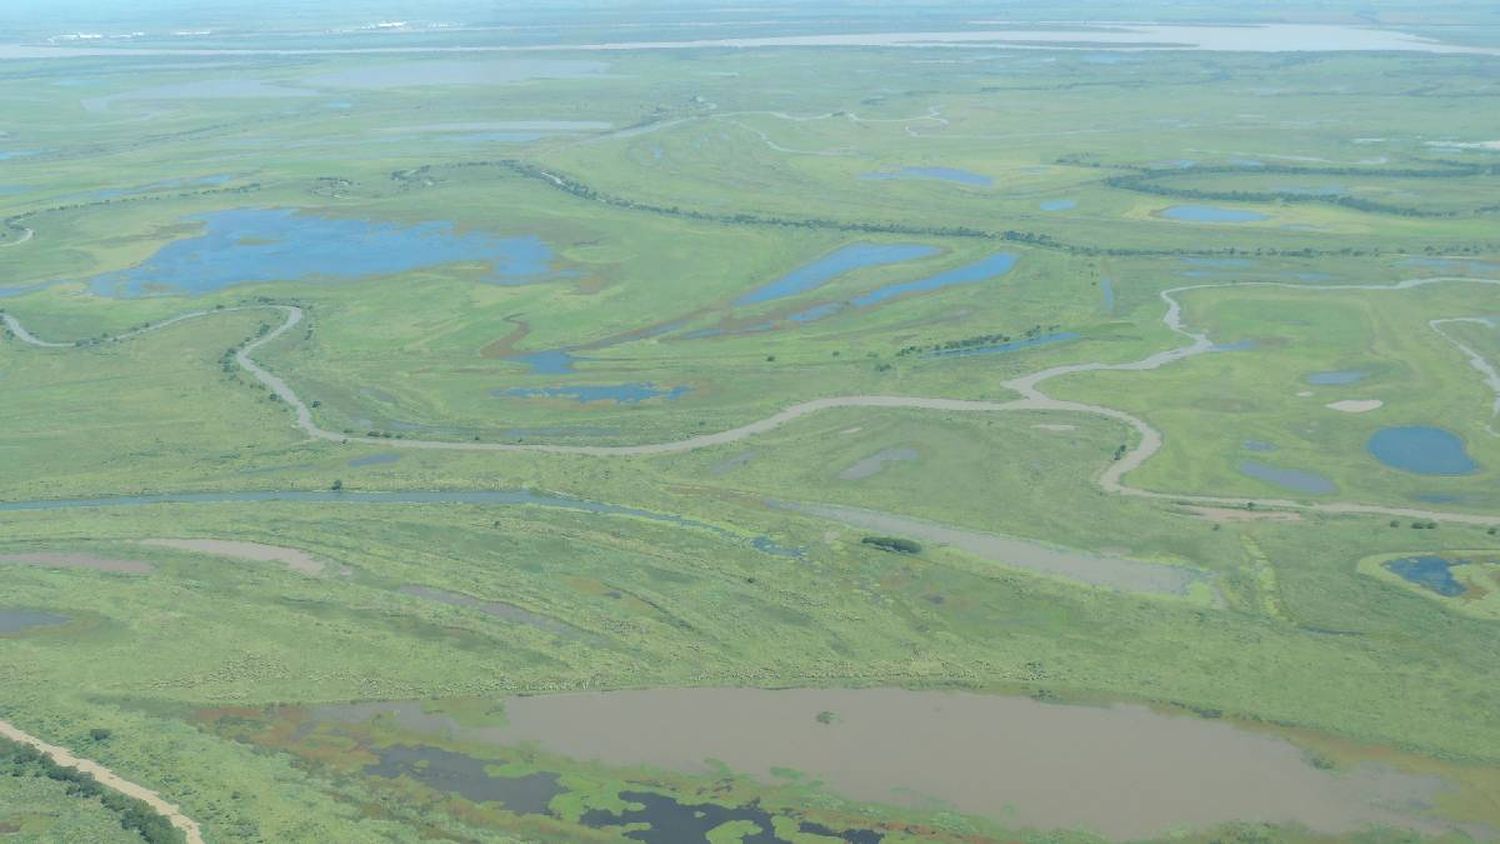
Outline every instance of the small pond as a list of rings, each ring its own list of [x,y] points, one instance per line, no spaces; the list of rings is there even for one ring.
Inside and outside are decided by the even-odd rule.
[[[1320,386],[1339,385],[1346,385],[1360,382],[1369,376],[1370,372],[1363,370],[1335,370],[1311,373],[1304,378],[1308,384]]]
[[[551,273],[552,250],[535,236],[503,237],[481,232],[460,232],[452,223],[430,222],[409,225],[358,219],[326,217],[283,208],[229,210],[188,218],[203,227],[202,234],[168,244],[140,266],[99,275],[89,281],[95,295],[136,297],[153,292],[202,294],[245,283],[302,280],[350,279],[393,274],[450,263],[473,262],[490,265],[489,282],[514,285],[538,280]]]
[[[1203,205],[1176,205],[1168,208],[1161,212],[1163,217],[1177,221],[1212,223],[1245,223],[1263,221],[1270,218],[1267,214],[1241,209],[1233,209]]]
[[[1078,206],[1076,200],[1063,198],[1059,199],[1047,200],[1039,203],[1039,208],[1044,211],[1051,212],[1057,212],[1073,210]]]
[[[1456,434],[1443,428],[1428,426],[1383,427],[1367,441],[1367,451],[1385,466],[1410,473],[1425,475],[1462,475],[1474,473],[1479,467],[1467,452],[1464,441]]]
[[[660,398],[670,401],[675,400],[691,391],[691,387],[684,385],[665,388],[649,383],[628,383],[613,385],[574,385],[539,388],[496,388],[489,393],[496,397],[537,398],[570,398],[581,404],[600,402],[611,402],[619,404],[637,404],[643,401]]]
[[[987,176],[959,168],[934,166],[918,166],[916,167],[904,167],[894,171],[865,173],[859,177],[864,180],[880,181],[901,180],[930,180],[954,183],[977,187],[991,187],[994,180]]]
[[[1108,278],[1102,278],[1099,283],[1101,295],[1101,307],[1104,313],[1113,315],[1115,308],[1116,294],[1112,280]]]
[[[1266,453],[1276,451],[1278,446],[1270,442],[1257,440],[1247,440],[1242,443],[1242,447],[1246,450],[1254,452]]]
[[[1451,567],[1462,563],[1432,555],[1420,555],[1391,561],[1385,564],[1387,569],[1409,582],[1446,597],[1455,597],[1465,594],[1468,589],[1451,574]]]
[[[356,468],[374,465],[381,465],[394,463],[401,459],[402,455],[394,453],[384,453],[358,457],[348,460],[346,465],[352,468]]]
[[[66,616],[38,610],[11,608],[0,608],[0,635],[18,633],[34,628],[65,625],[70,619]]]
[[[880,244],[856,243],[838,249],[736,299],[733,305],[740,306],[753,305],[803,293],[821,286],[836,277],[861,268],[905,262],[938,254],[938,248],[917,244]]]
[[[1254,461],[1245,461],[1240,463],[1238,469],[1244,475],[1297,492],[1312,494],[1329,494],[1338,490],[1333,481],[1319,474],[1307,471],[1274,466]]]
[[[578,359],[567,351],[560,349],[554,349],[509,356],[505,359],[525,365],[531,370],[532,374],[565,374],[574,372],[574,364]]]

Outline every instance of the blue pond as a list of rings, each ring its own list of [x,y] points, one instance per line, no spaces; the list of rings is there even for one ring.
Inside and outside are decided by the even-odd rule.
[[[539,398],[572,398],[580,404],[607,401],[623,404],[633,404],[653,398],[677,399],[689,392],[691,387],[681,385],[670,388],[659,388],[649,383],[628,383],[613,385],[579,385],[539,388],[504,388],[492,390],[490,395],[498,397]]]
[[[1310,494],[1325,494],[1335,492],[1338,487],[1329,479],[1316,473],[1273,466],[1255,461],[1243,461],[1238,468],[1242,474],[1298,492]]]
[[[1076,201],[1071,199],[1055,199],[1041,202],[1038,207],[1043,211],[1054,212],[1066,211],[1075,209],[1077,205]]]
[[[1367,442],[1367,451],[1383,464],[1391,468],[1422,475],[1460,475],[1471,474],[1479,467],[1468,454],[1463,440],[1457,435],[1444,429],[1430,426],[1387,427],[1378,431]]]
[[[1107,314],[1113,314],[1115,309],[1115,292],[1112,280],[1108,278],[1104,278],[1100,280],[1100,288],[1102,299],[1102,309]]]
[[[506,359],[528,366],[533,374],[568,374],[574,371],[573,365],[577,359],[568,351],[560,349],[548,350],[511,356]]]
[[[772,282],[755,289],[735,300],[733,305],[740,306],[753,305],[803,293],[821,286],[836,277],[856,269],[904,262],[932,256],[939,252],[938,248],[916,244],[878,244],[856,243],[839,249],[813,262],[800,267]]]
[[[955,183],[978,187],[991,187],[994,181],[988,176],[957,168],[945,167],[904,167],[892,172],[876,172],[863,174],[860,178],[866,180],[935,180]]]
[[[991,345],[939,350],[928,353],[928,357],[964,357],[1005,353],[1033,347],[1049,345],[1078,339],[1080,335],[1074,332],[1062,332]]]
[[[1386,568],[1407,581],[1447,597],[1456,597],[1464,594],[1467,590],[1451,573],[1451,567],[1458,562],[1431,555],[1422,555],[1395,560],[1387,563]]]
[[[109,296],[140,296],[158,287],[189,294],[204,294],[237,284],[304,279],[348,279],[397,273],[454,262],[482,262],[492,265],[489,281],[502,284],[527,283],[551,272],[552,251],[535,236],[503,237],[477,232],[458,232],[451,223],[432,222],[409,225],[317,216],[288,209],[239,209],[189,218],[205,226],[203,234],[167,245],[140,266],[97,276],[90,281],[93,293]]]
[[[1263,453],[1277,451],[1277,446],[1271,442],[1258,440],[1247,440],[1242,443],[1242,447],[1246,450],[1250,451]]]
[[[1353,384],[1363,380],[1371,374],[1366,370],[1336,370],[1318,372],[1309,374],[1305,379],[1308,384],[1321,386]]]
[[[1002,251],[977,262],[914,281],[890,284],[852,299],[852,304],[860,307],[877,304],[892,298],[910,293],[925,292],[953,286],[982,282],[1008,273],[1017,261],[1017,255]]]
[[[1179,221],[1215,223],[1244,223],[1262,221],[1269,219],[1267,215],[1257,212],[1238,209],[1230,209],[1213,206],[1199,205],[1176,205],[1168,208],[1161,212],[1164,218]]]

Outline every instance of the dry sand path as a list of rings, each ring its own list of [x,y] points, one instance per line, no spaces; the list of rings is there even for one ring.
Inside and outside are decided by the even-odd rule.
[[[164,817],[175,827],[183,831],[188,844],[205,844],[198,824],[186,816],[178,806],[169,802],[156,792],[122,778],[97,762],[77,756],[65,748],[47,743],[5,721],[0,721],[0,737],[31,746],[61,766],[74,769],[90,775],[104,787],[143,802],[158,814]]]

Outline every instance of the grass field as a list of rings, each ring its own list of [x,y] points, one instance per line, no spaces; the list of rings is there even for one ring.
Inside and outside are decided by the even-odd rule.
[[[439,53],[113,54],[0,59],[0,308],[23,327],[0,340],[0,717],[165,795],[217,841],[616,840],[795,841],[1101,841],[1087,828],[1035,828],[905,793],[864,801],[806,774],[618,765],[529,745],[469,742],[462,731],[502,725],[514,695],[685,687],[966,689],[1067,704],[1135,703],[1275,739],[1350,782],[1376,769],[1437,778],[1442,787],[1388,822],[1314,828],[1286,814],[1159,830],[1176,842],[1483,840],[1500,828],[1500,662],[1493,647],[1500,515],[1500,260],[1492,54],[1132,51],[945,46]],[[43,778],[0,776],[0,839],[132,841],[104,807]],[[935,406],[835,406],[729,442],[657,455],[482,450],[493,446],[640,446],[728,431],[815,399],[876,396],[939,401]],[[284,320],[298,306],[304,320],[252,353],[332,436],[316,439],[234,353]],[[371,33],[331,34],[304,9],[303,30],[247,35],[245,43],[292,51],[384,43]],[[146,540],[234,540],[305,552],[316,564],[298,566]],[[1192,584],[1177,591],[1067,575],[1061,557]],[[1073,366],[1037,388],[1069,406],[1010,407],[1020,375]],[[322,706],[405,701],[416,720],[335,718]],[[1120,482],[1157,497],[1114,493],[1100,478],[1151,438],[1162,446]],[[389,34],[425,49],[498,37],[462,28]],[[904,526],[938,537],[903,555],[863,541]],[[1474,26],[1454,43],[1492,44],[1484,9],[1427,10]],[[789,9],[782,24],[732,23],[752,35],[826,27]],[[620,22],[602,10],[577,42],[617,40]],[[632,34],[681,40],[676,11]],[[660,837],[686,816],[723,822],[682,839]],[[1216,349],[1150,363],[1202,334]],[[481,799],[463,789],[526,787],[525,795]],[[889,12],[881,27],[912,28],[911,12]]]

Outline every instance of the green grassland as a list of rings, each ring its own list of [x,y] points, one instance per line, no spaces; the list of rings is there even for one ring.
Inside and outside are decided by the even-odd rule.
[[[1493,58],[1414,55],[1110,54],[950,49],[612,52],[595,67],[483,85],[422,83],[426,58],[352,56],[210,59],[186,69],[143,57],[5,62],[25,84],[0,88],[4,145],[43,151],[0,162],[0,258],[0,306],[42,339],[100,341],[56,350],[0,340],[0,555],[58,551],[149,562],[147,575],[4,564],[5,605],[64,614],[69,623],[0,637],[0,716],[166,795],[218,841],[613,840],[579,821],[636,786],[732,808],[760,800],[791,841],[827,840],[793,828],[797,810],[831,828],[882,828],[890,840],[1097,840],[1081,832],[1011,830],[939,808],[860,805],[816,783],[625,769],[518,748],[483,750],[385,725],[307,726],[310,707],[347,701],[414,700],[466,717],[511,694],[667,686],[967,688],[1073,701],[1133,701],[1224,717],[1292,739],[1346,766],[1371,758],[1450,779],[1441,817],[1500,827],[1493,791],[1500,754],[1493,594],[1457,608],[1367,562],[1418,553],[1497,554],[1500,539],[1484,526],[1302,511],[1285,520],[1191,510],[1187,496],[1351,502],[1492,517],[1500,508],[1496,394],[1453,341],[1500,367],[1500,333],[1485,323],[1428,323],[1500,314],[1500,287],[1453,280],[1396,290],[1322,288],[1445,276],[1496,277],[1495,153],[1428,145],[1500,138],[1489,96]],[[86,282],[202,232],[194,216],[244,207],[541,238],[560,273],[528,284],[497,284],[473,261],[355,280],[290,278],[193,295],[97,296]],[[1075,412],[837,408],[741,441],[678,454],[626,457],[413,449],[405,442],[649,444],[731,429],[816,397],[871,395],[1010,401],[1004,380],[1061,364],[1127,363],[1191,342],[1162,322],[1175,292],[1186,328],[1238,347],[1142,371],[1088,371],[1045,382],[1048,396],[1127,411],[1163,433],[1163,449],[1123,479],[1164,499],[1107,494],[1095,481],[1140,435],[1117,419]],[[1171,565],[1202,576],[1214,592],[1162,597],[1088,586],[938,546],[902,556],[861,544],[865,531],[777,504],[862,507],[1063,548]],[[509,813],[407,780],[365,775],[371,749],[417,741],[481,756],[505,776],[555,772],[570,789],[549,815]],[[529,504],[231,501],[8,510],[7,503],[173,493],[320,492],[336,485],[351,493],[528,490],[637,509],[611,515]],[[114,343],[110,337],[184,312],[275,303],[304,307],[306,322],[255,353],[334,431],[390,434],[381,444],[308,439],[287,407],[223,355],[283,319],[273,310],[225,310]],[[0,829],[20,840],[113,840],[104,810],[39,781],[0,777]],[[1364,450],[1372,433],[1389,425],[1438,425],[1460,434],[1477,471],[1429,478],[1384,467]],[[853,243],[931,245],[930,257],[847,272],[798,297],[737,307],[742,294]],[[800,322],[794,314],[1004,253],[1018,260],[1005,275]],[[333,564],[324,574],[139,544],[158,537],[236,539],[303,549]],[[620,403],[493,395],[495,390],[623,383],[691,388],[679,398]],[[611,123],[515,142],[452,126],[540,120]],[[1336,491],[1305,495],[1244,475],[1246,459],[1320,474]],[[551,623],[526,623],[402,591],[415,585],[505,603]],[[1066,333],[1058,342],[967,357],[927,354],[943,344]],[[274,96],[220,96],[163,88],[236,74],[277,88]],[[1257,223],[1190,223],[1161,216],[1174,204],[1208,204],[1267,215]],[[1175,840],[1326,840],[1301,830],[1250,826],[1187,833]],[[919,166],[965,168],[992,184],[861,178]],[[367,88],[327,80],[374,65],[397,65],[410,84]],[[574,373],[537,374],[509,356],[572,348]],[[871,455],[904,448],[916,454],[858,479],[839,475]],[[1309,385],[1312,372],[1368,370],[1354,385]],[[1340,184],[1366,206],[1293,192]],[[1345,398],[1384,403],[1361,415],[1324,407]],[[1407,840],[1377,829],[1352,840]]]

